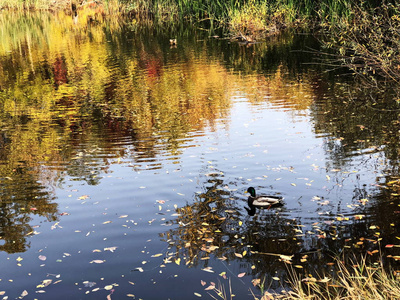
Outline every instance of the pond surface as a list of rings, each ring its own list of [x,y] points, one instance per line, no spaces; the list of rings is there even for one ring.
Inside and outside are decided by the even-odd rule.
[[[293,256],[291,263],[300,274],[332,274],[331,257],[344,251],[366,253],[377,259],[379,246],[390,263],[398,259],[399,213],[399,112],[396,105],[388,106],[386,97],[321,64],[318,56],[307,51],[319,47],[314,37],[302,34],[275,37],[249,47],[227,40],[212,37],[215,33],[182,25],[162,29],[127,22],[98,20],[84,14],[76,21],[65,15],[12,14],[3,12],[0,16],[0,247],[0,294],[3,298],[54,299],[62,294],[65,299],[190,299],[218,297],[209,285],[223,286],[229,294],[230,285],[237,299],[253,299],[252,293],[260,296],[260,289],[251,282],[260,279],[269,289],[279,291],[287,279],[287,264],[280,255]],[[254,186],[257,192],[284,196],[284,207],[258,210],[254,216],[248,215],[246,189]],[[177,46],[170,46],[169,38],[177,38]]]

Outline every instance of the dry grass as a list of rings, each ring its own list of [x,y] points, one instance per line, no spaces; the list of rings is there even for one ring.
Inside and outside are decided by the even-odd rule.
[[[290,280],[291,289],[287,290],[280,294],[276,294],[265,292],[260,300],[273,300],[277,299],[294,300],[315,300],[319,299],[324,300],[379,300],[400,299],[400,282],[396,275],[387,272],[381,263],[371,266],[367,265],[365,258],[362,258],[360,262],[347,267],[342,260],[336,259],[335,267],[337,271],[335,277],[326,277],[320,278],[308,277],[301,279],[293,270],[290,270],[291,279]]]
[[[289,277],[289,288],[283,287],[283,291],[279,293],[275,293],[270,291],[265,291],[265,282],[258,280],[258,295],[250,289],[252,295],[255,300],[358,300],[391,300],[400,299],[400,279],[397,271],[390,272],[386,271],[381,262],[376,264],[368,265],[365,258],[361,258],[359,262],[350,261],[348,265],[339,259],[335,259],[335,266],[336,274],[333,276],[317,278],[309,276],[303,278],[289,265],[288,269]],[[229,281],[229,287],[228,292],[222,284],[220,284],[211,289],[209,293],[212,298],[218,300],[220,299],[225,300],[231,299],[234,295]]]

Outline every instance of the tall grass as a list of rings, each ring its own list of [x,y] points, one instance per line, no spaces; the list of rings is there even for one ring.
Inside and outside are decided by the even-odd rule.
[[[204,18],[211,18],[226,21],[232,16],[236,15],[242,10],[248,11],[251,10],[271,13],[275,17],[280,14],[286,22],[292,22],[297,19],[311,18],[317,16],[324,18],[346,14],[351,1],[345,0],[334,1],[332,0],[322,0],[318,1],[306,0],[200,0],[103,0],[96,3],[102,3],[106,6],[110,7],[110,2],[114,6],[123,7],[125,12],[129,11],[135,14],[148,15],[164,18],[166,14],[172,15],[179,18],[190,18],[194,20],[198,20]],[[0,0],[0,8],[27,9],[50,9],[58,7],[62,8],[69,5],[71,1],[65,0],[58,0],[54,1],[42,0]],[[267,15],[261,15],[260,18],[263,17],[267,20],[272,18]]]
[[[335,277],[326,277],[318,279],[308,277],[303,279],[297,276],[292,272],[291,284],[292,290],[279,295],[274,295],[274,299],[301,300],[319,299],[324,300],[345,300],[362,299],[366,300],[373,299],[381,300],[392,299],[399,299],[400,293],[400,282],[395,275],[385,270],[382,263],[375,265],[368,265],[365,258],[361,258],[357,263],[355,260],[351,266],[346,265],[343,261],[336,259],[336,268],[337,272]]]
[[[392,300],[400,298],[400,283],[397,271],[389,272],[385,269],[382,263],[369,265],[364,257],[347,263],[338,258],[335,261],[336,274],[326,277],[316,278],[308,276],[303,278],[289,265],[288,271],[289,277],[288,281],[290,288],[282,286],[282,291],[279,293],[265,290],[265,282],[258,281],[258,285],[260,294],[256,294],[250,289],[252,295],[255,300],[358,300]],[[232,299],[233,292],[229,281],[229,289],[227,293],[225,286],[221,284],[208,287],[209,293],[212,298],[224,300]]]

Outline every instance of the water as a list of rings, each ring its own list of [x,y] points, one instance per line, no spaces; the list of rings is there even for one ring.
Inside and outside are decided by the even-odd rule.
[[[327,72],[313,54],[301,50],[318,47],[316,41],[308,35],[286,35],[248,47],[223,39],[209,38],[209,32],[184,26],[160,29],[127,22],[87,22],[83,16],[75,23],[69,16],[23,15],[4,13],[0,17],[2,32],[0,48],[0,125],[0,229],[0,294],[7,298],[52,299],[56,297],[86,299],[177,299],[211,298],[206,289],[212,283],[232,289],[237,299],[252,299],[251,291],[259,296],[259,288],[253,286],[252,280],[263,279],[269,288],[279,291],[287,279],[287,266],[280,255],[293,256],[292,263],[300,274],[333,273],[332,256],[344,251],[377,254],[372,251],[383,247],[385,260],[394,263],[397,248],[384,248],[388,244],[396,244],[398,234],[398,112],[396,107],[382,109],[383,96],[365,93],[365,88],[340,73]],[[259,210],[255,216],[247,215],[245,190],[252,185],[258,192],[284,196],[285,205],[281,209]],[[170,37],[177,37],[177,47],[169,45]]]

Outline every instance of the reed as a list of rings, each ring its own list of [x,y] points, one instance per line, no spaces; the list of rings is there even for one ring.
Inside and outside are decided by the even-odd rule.
[[[335,267],[337,271],[335,277],[324,277],[320,279],[309,277],[301,279],[292,272],[291,284],[292,290],[279,295],[274,295],[272,299],[303,300],[318,299],[325,300],[336,300],[369,299],[397,299],[400,294],[400,283],[396,276],[397,272],[390,273],[386,270],[381,262],[375,264],[369,265],[365,257],[352,262],[350,265],[346,264],[340,259],[336,259]]]
[[[259,290],[257,294],[250,290],[254,300],[341,300],[358,300],[362,299],[369,300],[376,299],[381,300],[398,299],[400,294],[400,282],[398,278],[399,272],[392,269],[388,271],[384,267],[381,261],[374,264],[369,264],[365,257],[347,261],[347,263],[338,258],[335,259],[335,274],[319,278],[315,278],[310,275],[302,278],[294,269],[289,266],[288,271],[289,277],[288,281],[290,288],[282,286],[280,294],[270,290],[265,290],[265,281],[257,280],[253,280],[253,285],[256,281]],[[222,283],[215,287],[209,292],[213,299],[219,299],[226,300],[231,299],[233,292],[229,281],[229,294]]]
[[[250,9],[267,11],[273,14],[283,14],[287,22],[300,18],[303,19],[318,16],[325,18],[336,16],[348,13],[349,5],[352,1],[344,0],[335,1],[331,0],[322,0],[318,1],[306,0],[252,0],[248,1],[242,0],[198,0],[194,1],[188,0],[103,0],[96,2],[105,5],[108,11],[132,12],[136,14],[145,14],[164,18],[166,14],[173,15],[180,18],[190,18],[196,20],[207,17],[213,18],[226,21],[231,15],[236,15],[242,10],[249,11]],[[71,1],[65,0],[52,1],[44,0],[0,0],[0,8],[7,8],[23,10],[26,9],[51,9],[68,7]],[[86,5],[84,1],[82,5]]]

